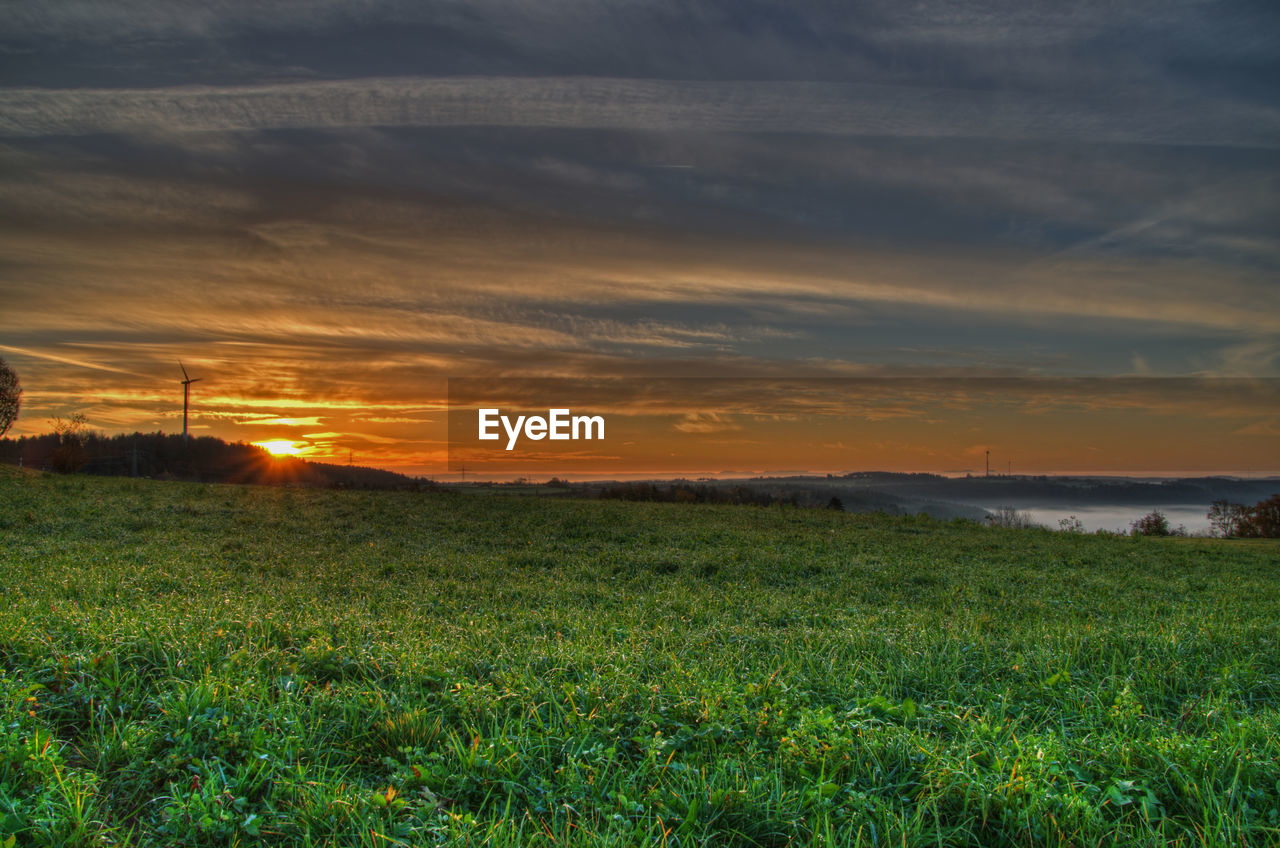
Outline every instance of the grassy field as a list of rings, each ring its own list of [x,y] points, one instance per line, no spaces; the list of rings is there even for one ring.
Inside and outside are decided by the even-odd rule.
[[[432,494],[330,492],[33,475],[0,468],[0,705],[0,844],[31,845],[553,845],[1280,845],[1280,546],[1267,542],[1107,538],[790,508],[713,507]]]

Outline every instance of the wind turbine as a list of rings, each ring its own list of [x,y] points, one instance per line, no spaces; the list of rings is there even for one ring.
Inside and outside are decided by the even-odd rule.
[[[184,376],[182,383],[184,390],[183,434],[184,441],[189,440],[188,431],[189,388],[191,383],[198,382],[201,378],[190,378],[181,362],[179,361],[180,368]]]

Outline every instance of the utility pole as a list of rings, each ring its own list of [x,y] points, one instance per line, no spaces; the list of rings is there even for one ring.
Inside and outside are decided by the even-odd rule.
[[[990,454],[990,450],[986,448],[986,465],[985,476],[988,477],[990,476],[990,460],[989,462]]]

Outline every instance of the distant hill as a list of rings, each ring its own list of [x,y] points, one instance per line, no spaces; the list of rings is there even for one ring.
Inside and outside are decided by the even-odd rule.
[[[1280,478],[1241,479],[1226,477],[1151,479],[1108,477],[1001,476],[954,478],[924,473],[858,472],[843,475],[762,477],[697,481],[696,485],[684,480],[650,481],[643,483],[598,483],[574,485],[587,494],[633,500],[666,500],[685,502],[791,503],[802,506],[824,506],[836,499],[846,512],[925,513],[940,519],[964,518],[981,519],[990,511],[1008,505],[1022,510],[1033,506],[1075,508],[1098,506],[1207,505],[1220,498],[1249,506],[1280,491]]]
[[[258,446],[205,436],[185,440],[179,435],[160,433],[108,435],[88,432],[72,443],[62,442],[56,434],[0,439],[0,462],[38,470],[57,470],[107,476],[131,476],[217,482],[357,489],[419,489],[433,487],[432,482],[381,469],[314,462],[292,457],[275,457]]]
[[[804,477],[780,477],[743,480],[681,480],[634,482],[600,482],[573,484],[575,489],[590,496],[626,500],[640,500],[683,503],[731,503],[765,505],[785,504],[809,508],[835,506],[847,512],[900,515],[927,514],[942,520],[961,518],[981,520],[987,512],[978,506],[945,501],[932,497],[881,491],[873,488],[853,489],[838,478]],[[923,478],[934,475],[914,475]]]
[[[1280,478],[1245,479],[1226,477],[1206,477],[1147,479],[1121,477],[1005,476],[949,478],[932,475],[850,474],[838,479],[854,491],[872,491],[889,495],[935,499],[980,506],[1037,504],[1063,506],[1173,504],[1206,504],[1218,499],[1251,504],[1280,490]],[[812,478],[817,482],[832,482],[821,478]]]

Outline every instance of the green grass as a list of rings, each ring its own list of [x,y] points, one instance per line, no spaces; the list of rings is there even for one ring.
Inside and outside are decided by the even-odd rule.
[[[34,475],[0,468],[0,839],[19,845],[432,845],[1280,845],[1280,548],[1271,543],[1105,538],[813,510],[707,507],[490,496],[305,491]]]

